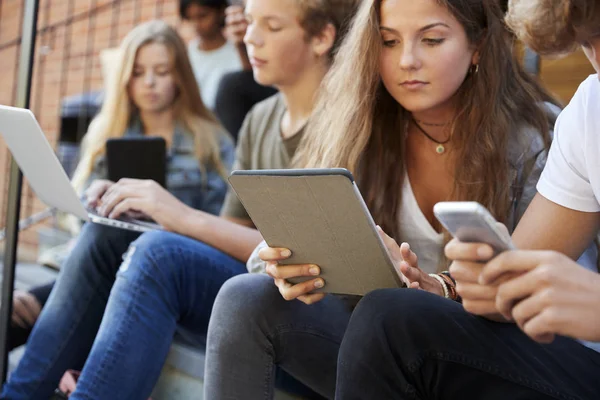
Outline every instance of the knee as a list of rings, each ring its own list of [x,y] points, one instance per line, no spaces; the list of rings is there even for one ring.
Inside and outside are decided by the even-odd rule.
[[[262,312],[268,306],[282,299],[271,278],[265,275],[259,274],[244,274],[229,279],[221,288],[215,302],[214,312],[218,312],[222,311],[230,316],[234,314],[242,316],[246,315],[250,316]]]
[[[81,229],[80,236],[101,237],[109,237],[121,231],[120,229],[112,227],[105,225],[93,223],[90,222],[83,225]]]
[[[257,274],[244,274],[229,279],[221,288],[216,298],[211,317],[211,329],[216,330],[235,332],[243,332],[249,329],[250,325],[259,324],[264,317],[270,313],[269,308],[275,306],[279,301],[283,301],[271,278],[265,275]]]
[[[170,232],[159,230],[145,232],[131,244],[145,253],[160,253],[167,247],[172,246],[177,243],[179,238],[184,238],[176,234]]]
[[[384,325],[388,322],[400,321],[407,324],[416,324],[425,318],[430,315],[437,314],[449,300],[443,298],[420,290],[402,289],[380,289],[369,293],[360,301],[353,315],[366,319],[370,319],[374,322]]]
[[[351,341],[355,338],[360,341],[365,340],[365,337],[381,330],[391,321],[403,319],[407,315],[402,312],[402,308],[399,304],[401,298],[405,297],[402,289],[381,289],[369,293],[362,298],[352,314],[344,341]]]
[[[364,361],[379,357],[386,352],[391,341],[407,342],[403,334],[412,332],[411,328],[403,329],[411,324],[412,313],[403,311],[410,308],[409,304],[415,300],[409,290],[399,289],[382,289],[368,293],[358,304],[352,315],[341,345],[339,355],[339,363],[345,368],[359,360]]]
[[[85,242],[95,247],[99,248],[116,243],[120,245],[125,241],[130,242],[134,240],[139,234],[139,233],[95,223],[86,223],[82,229],[79,238],[79,242]]]
[[[88,276],[95,277],[99,274],[113,278],[120,263],[119,258],[125,251],[130,243],[136,238],[138,234],[120,229],[93,223],[87,223],[83,227],[75,245],[69,252],[68,256],[61,265],[61,275],[78,276],[81,274]]]
[[[353,314],[348,329],[349,339],[356,335],[360,341],[368,337],[383,337],[394,338],[404,343],[409,343],[415,341],[422,341],[426,342],[434,336],[444,332],[452,320],[457,311],[462,311],[462,305],[436,295],[419,290],[405,289],[383,289],[374,291],[368,294],[360,301]]]
[[[184,237],[176,234],[164,231],[151,231],[143,234],[138,238],[132,242],[124,256],[119,271],[121,273],[151,275],[157,277],[166,278],[178,274],[178,270],[186,266],[186,260],[182,259],[185,252],[182,248],[186,245],[185,241],[190,239]],[[199,242],[196,242],[198,246],[203,245]]]

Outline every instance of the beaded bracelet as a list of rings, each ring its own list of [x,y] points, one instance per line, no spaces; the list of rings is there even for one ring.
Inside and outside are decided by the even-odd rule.
[[[445,282],[448,287],[449,294],[449,298],[453,300],[456,300],[458,296],[456,291],[455,282],[448,276],[445,274],[441,273],[437,275],[440,276]]]
[[[449,278],[450,278],[450,279],[453,283],[453,285],[456,285],[456,281],[451,275],[449,271],[443,271],[439,274],[444,275]]]
[[[451,281],[451,284],[449,283],[453,289],[454,295],[451,294],[451,298],[455,301],[462,303],[462,299],[458,294],[456,290],[456,281],[451,275],[449,271],[444,271],[439,274],[447,280]]]
[[[429,274],[429,276],[437,280],[441,285],[443,289],[444,295],[444,297],[449,299],[449,291],[448,286],[443,278],[436,274]]]

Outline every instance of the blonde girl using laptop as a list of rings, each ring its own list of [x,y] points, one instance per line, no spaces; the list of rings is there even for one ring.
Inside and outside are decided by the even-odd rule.
[[[131,31],[122,42],[115,71],[109,80],[104,104],[99,114],[92,122],[84,140],[82,157],[74,176],[74,183],[90,205],[102,212],[102,197],[125,190],[138,201],[150,202],[162,210],[191,208],[218,215],[227,190],[226,178],[234,156],[233,144],[228,135],[203,104],[188,58],[186,46],[175,30],[164,22],[153,21],[142,24]],[[83,227],[76,244],[63,265],[57,282],[31,333],[24,356],[3,389],[2,398],[15,399],[50,398],[65,370],[82,368],[97,332],[116,273],[129,246],[140,234],[97,224],[88,224]],[[117,183],[106,181],[105,143],[108,138],[137,136],[159,136],[166,140],[168,152],[166,190],[153,181],[124,180]],[[156,220],[170,231],[169,219]]]

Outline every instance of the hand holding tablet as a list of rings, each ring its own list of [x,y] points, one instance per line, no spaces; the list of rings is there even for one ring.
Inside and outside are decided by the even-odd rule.
[[[276,261],[278,266],[308,266],[317,266],[321,269],[319,277],[325,285],[321,288],[315,288],[314,293],[329,293],[363,295],[375,289],[400,287],[405,286],[397,273],[371,216],[349,171],[342,169],[269,170],[235,171],[228,180],[269,247],[276,249],[288,249],[292,252],[289,258]],[[302,275],[285,279],[290,285],[314,281],[314,275]],[[287,275],[290,270],[282,270]]]

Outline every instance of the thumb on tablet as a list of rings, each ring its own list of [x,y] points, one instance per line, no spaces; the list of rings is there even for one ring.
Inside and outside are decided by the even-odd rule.
[[[397,262],[402,261],[402,257],[401,253],[400,248],[394,239],[385,233],[380,226],[377,226],[377,230],[385,245],[389,253],[393,260],[393,261]]]
[[[418,265],[418,257],[411,249],[409,244],[407,243],[402,243],[400,247],[400,251],[402,259],[412,267],[415,268],[419,268]]]
[[[270,261],[278,261],[288,259],[291,255],[291,250],[283,248],[278,248],[264,247],[259,251],[258,255],[260,259],[267,262]]]

